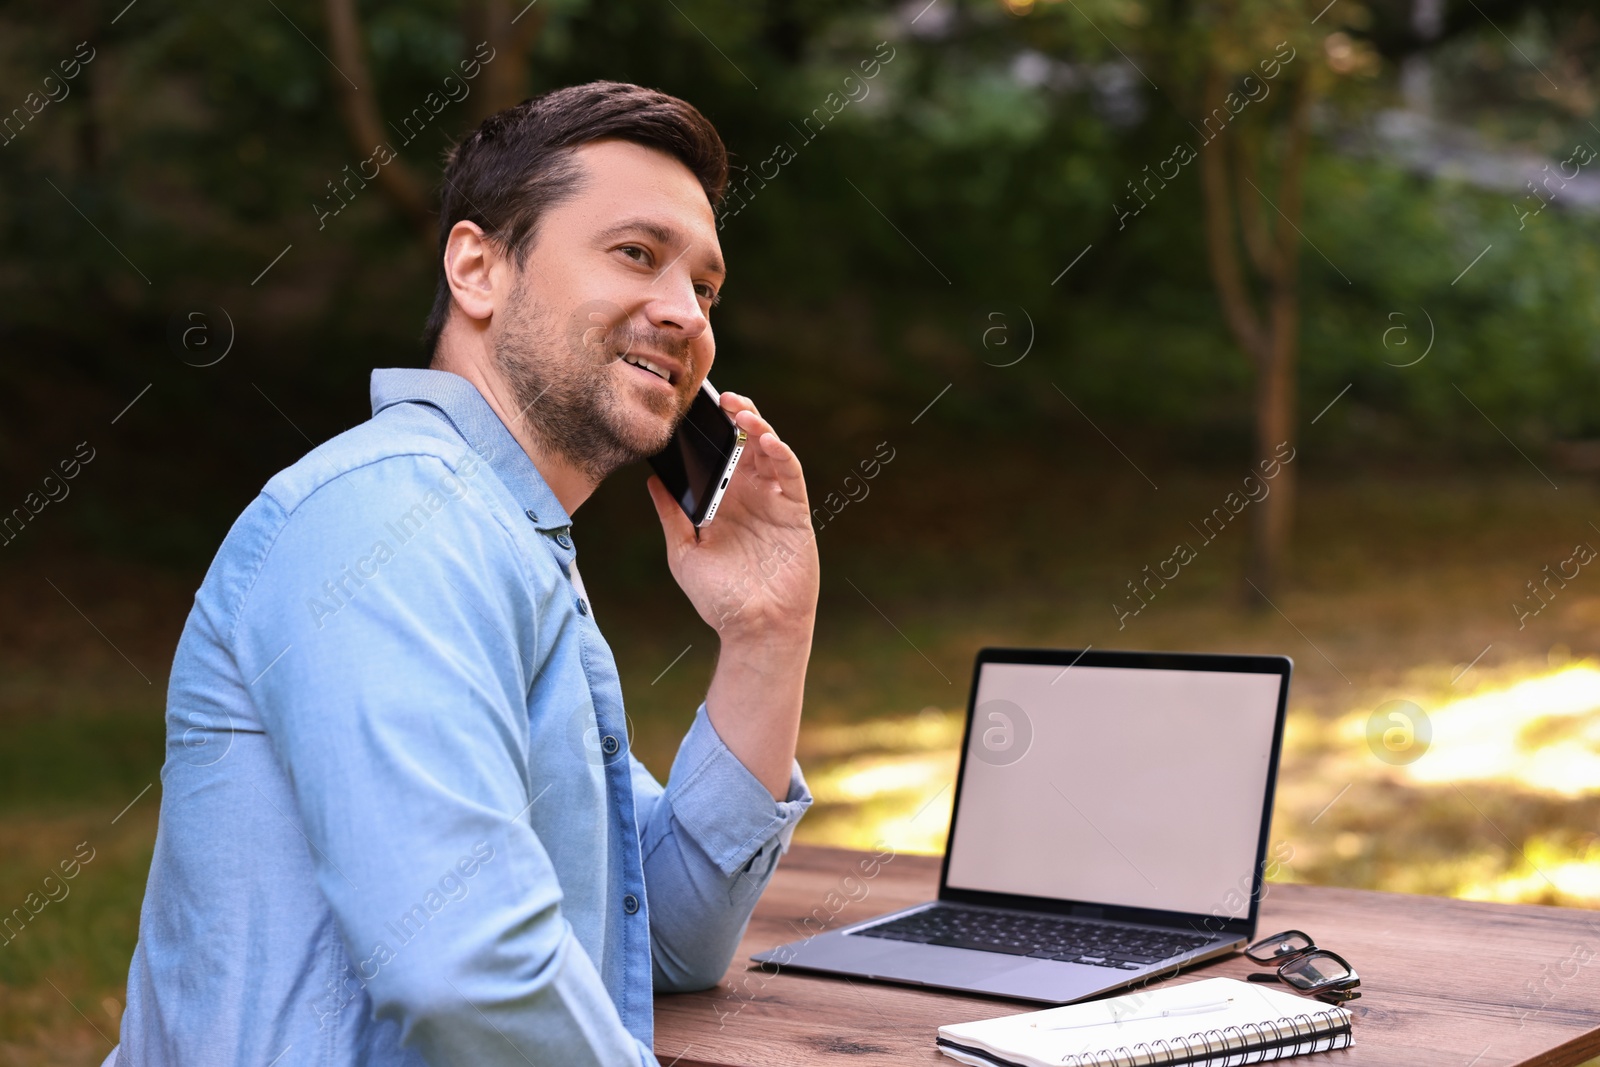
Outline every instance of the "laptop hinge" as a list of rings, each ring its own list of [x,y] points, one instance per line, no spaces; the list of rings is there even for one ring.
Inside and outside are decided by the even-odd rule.
[[[1104,919],[1104,908],[1100,906],[1086,905],[1073,905],[1069,913],[1076,917],[1095,919]]]

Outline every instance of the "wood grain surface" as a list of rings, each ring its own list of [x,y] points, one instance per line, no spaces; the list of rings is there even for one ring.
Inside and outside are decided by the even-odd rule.
[[[1348,1005],[1356,1017],[1354,1047],[1294,1061],[1336,1067],[1574,1067],[1600,1054],[1600,912],[1536,906],[1514,906],[1326,887],[1271,885],[1262,903],[1261,934],[1297,927],[1350,961],[1362,978],[1363,997]],[[934,1046],[937,1026],[1039,1009],[1042,1005],[780,970],[775,974],[748,961],[750,954],[937,896],[938,858],[796,846],[782,860],[727,974],[712,991],[656,997],[656,1052],[664,1067],[807,1067],[814,1065],[951,1064]],[[1244,977],[1259,968],[1234,955],[1167,980],[1177,983],[1218,976]]]

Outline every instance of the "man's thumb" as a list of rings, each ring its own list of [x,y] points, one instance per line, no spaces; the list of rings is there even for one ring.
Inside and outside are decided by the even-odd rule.
[[[652,474],[647,480],[647,486],[669,544],[680,544],[686,541],[693,542],[696,538],[694,526],[677,502],[672,497],[658,475]]]

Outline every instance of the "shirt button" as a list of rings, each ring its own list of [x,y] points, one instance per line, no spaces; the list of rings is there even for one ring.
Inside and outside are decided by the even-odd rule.
[[[572,549],[572,542],[569,536],[564,531],[556,536],[556,541],[563,549]]]
[[[525,510],[525,515],[530,521],[537,522],[538,520],[536,513],[531,508]]]
[[[616,754],[619,748],[619,743],[616,736],[608,735],[602,738],[601,747],[603,752],[608,756]]]
[[[623,907],[626,913],[630,915],[637,913],[639,909],[639,902],[636,896],[632,894],[626,894],[623,899]]]
[[[577,603],[577,607],[580,614],[587,616],[589,611],[586,601],[580,598]]]

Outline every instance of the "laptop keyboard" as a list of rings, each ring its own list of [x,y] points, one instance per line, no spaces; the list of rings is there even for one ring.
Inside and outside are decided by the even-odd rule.
[[[1097,923],[1029,913],[1004,912],[937,905],[854,933],[858,935],[1079,963],[1128,970],[1140,969],[1209,943],[1212,939],[1204,935]]]

